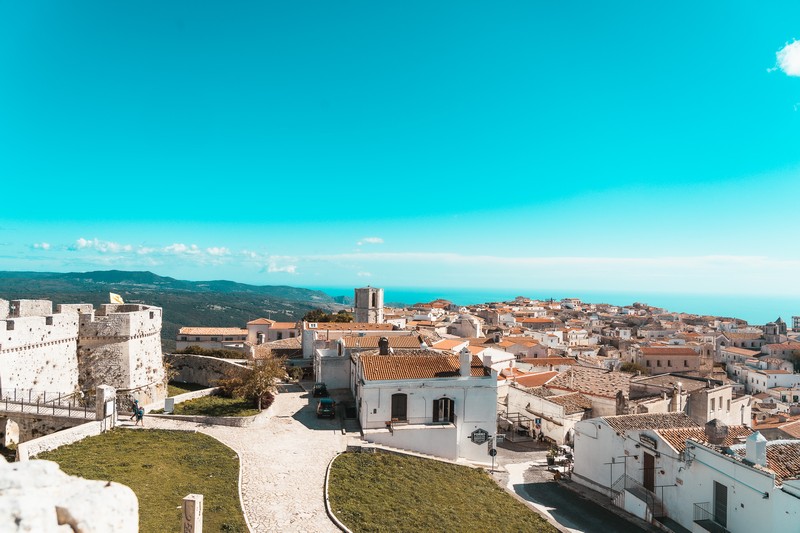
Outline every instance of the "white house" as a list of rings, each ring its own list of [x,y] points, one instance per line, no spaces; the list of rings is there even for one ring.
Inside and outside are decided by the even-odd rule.
[[[454,460],[459,458],[481,463],[489,461],[486,445],[473,442],[470,435],[480,429],[491,435],[495,434],[497,406],[497,375],[467,349],[462,349],[458,355],[437,353],[431,350],[416,350],[394,355],[382,355],[378,352],[363,352],[355,358],[355,375],[354,392],[364,440],[398,448],[402,448]]]
[[[745,426],[727,426],[715,420],[701,427],[679,412],[658,415],[628,415],[585,420],[576,425],[574,481],[609,493],[614,504],[647,521],[667,516],[690,531],[723,531],[738,532],[761,531],[796,531],[800,494],[800,440],[768,441]]]

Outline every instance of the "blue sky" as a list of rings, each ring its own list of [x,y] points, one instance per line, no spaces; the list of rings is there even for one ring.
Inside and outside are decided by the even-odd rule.
[[[431,2],[0,2],[0,269],[63,271],[140,268],[184,279],[230,279],[252,283],[306,286],[527,287],[719,293],[800,294],[797,200],[800,196],[800,56],[800,4],[782,1],[759,7],[744,2],[654,3]]]

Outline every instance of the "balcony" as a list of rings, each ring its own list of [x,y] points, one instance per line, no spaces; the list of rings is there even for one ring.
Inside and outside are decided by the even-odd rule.
[[[694,515],[693,520],[696,525],[711,533],[729,533],[729,530],[723,525],[716,521],[714,514],[711,510],[712,506],[710,502],[694,503]]]

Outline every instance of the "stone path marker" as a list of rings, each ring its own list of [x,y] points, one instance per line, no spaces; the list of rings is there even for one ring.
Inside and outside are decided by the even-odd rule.
[[[200,494],[189,494],[183,499],[182,508],[182,519],[183,523],[182,528],[182,533],[202,533],[203,525],[203,505],[204,497]]]

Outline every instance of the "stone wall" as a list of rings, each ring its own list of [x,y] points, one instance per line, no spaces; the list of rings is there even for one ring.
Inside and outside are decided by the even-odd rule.
[[[70,393],[78,388],[77,342],[78,336],[78,314],[70,312],[40,316],[29,316],[0,320],[0,384],[5,392],[15,388],[41,391]]]
[[[228,360],[204,356],[188,354],[166,354],[165,359],[177,373],[173,380],[188,383],[194,383],[211,387],[216,385],[218,380],[224,378],[226,373],[234,369],[241,369],[246,367]]]
[[[69,428],[85,423],[87,421],[75,418],[44,415],[31,415],[17,414],[13,415],[0,417],[0,427],[5,427],[5,420],[11,420],[18,425],[19,437],[18,442],[25,442]],[[87,420],[94,420],[94,411],[90,409]]]
[[[101,532],[112,531],[122,533],[134,533],[138,531],[138,499],[129,487],[113,482],[87,480],[65,474],[56,463],[49,461],[36,461],[7,463],[0,457],[0,531],[12,533],[33,532]]]
[[[44,452],[56,449],[63,446],[77,442],[87,437],[101,434],[107,427],[103,421],[91,421],[79,425],[25,442],[19,444],[17,450],[17,461],[26,461]]]
[[[92,388],[104,383],[123,391],[135,391],[136,397],[144,404],[162,400],[166,394],[160,336],[163,311],[159,308],[133,304],[117,305],[106,304],[94,315],[81,315],[81,324],[78,354],[80,380],[83,388]]]

